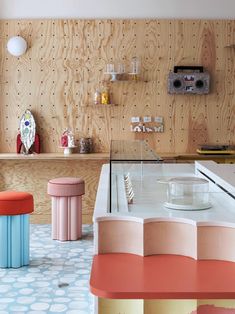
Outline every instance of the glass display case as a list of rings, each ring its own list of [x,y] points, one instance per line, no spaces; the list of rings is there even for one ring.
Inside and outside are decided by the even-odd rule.
[[[146,141],[136,140],[129,141],[119,140],[111,140],[110,157],[110,213],[119,212],[130,212],[130,205],[133,204],[133,200],[138,196],[138,198],[144,197],[143,192],[143,187],[147,177],[149,165],[157,164],[162,162],[162,159],[151,149]]]

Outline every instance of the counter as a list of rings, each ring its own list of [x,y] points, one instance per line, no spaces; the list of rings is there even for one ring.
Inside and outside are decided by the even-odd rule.
[[[235,165],[219,165],[211,161],[202,161],[195,164],[147,164],[140,170],[141,165],[116,165],[115,176],[128,170],[131,174],[135,195],[133,204],[122,207],[124,196],[117,186],[112,191],[112,195],[117,188],[117,195],[111,197],[116,201],[112,204],[112,213],[109,212],[109,165],[104,165],[101,173],[93,218],[94,226],[95,255],[92,268],[90,284],[91,290],[98,298],[97,302],[96,313],[117,313],[126,307],[129,311],[123,313],[158,313],[160,306],[159,299],[165,302],[163,308],[159,313],[171,313],[169,299],[179,300],[190,299],[190,305],[185,301],[178,308],[179,313],[193,313],[200,305],[201,299],[234,299],[235,295],[234,275],[235,265],[235,206],[234,191]],[[164,207],[164,202],[166,198],[166,186],[156,184],[159,178],[173,176],[199,176],[209,179],[209,190],[212,207],[206,210],[192,211],[171,210]],[[191,311],[183,312],[187,303]],[[126,299],[133,303],[128,303],[124,306]],[[149,299],[155,300],[152,304]],[[139,300],[143,301],[140,306]]]

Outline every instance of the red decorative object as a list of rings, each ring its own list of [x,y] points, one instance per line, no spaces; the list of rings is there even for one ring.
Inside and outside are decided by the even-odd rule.
[[[36,134],[35,137],[34,143],[32,149],[29,150],[32,150],[31,153],[35,153],[34,152],[39,154],[40,152],[40,139],[39,134]],[[18,133],[16,142],[17,146],[17,153],[21,153],[24,149],[23,144],[21,140],[21,135],[19,134]]]
[[[64,147],[68,147],[68,134],[67,133],[63,133],[63,135],[61,137],[61,146]]]

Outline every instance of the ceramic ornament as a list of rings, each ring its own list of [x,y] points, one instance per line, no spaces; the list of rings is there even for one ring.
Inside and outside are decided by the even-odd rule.
[[[75,141],[74,136],[72,132],[69,128],[66,128],[63,132],[61,138],[60,137],[60,142],[61,146],[60,147],[64,149],[64,154],[67,155],[72,153],[72,149],[76,147],[75,145]]]
[[[33,116],[30,110],[26,110],[24,114],[22,116],[20,122],[20,130],[21,140],[24,146],[25,150],[25,154],[29,154],[29,151],[32,145],[34,144],[36,131],[36,124]]]
[[[75,146],[74,136],[72,132],[69,128],[66,128],[63,132],[62,136],[61,137],[61,147],[63,147],[74,148]]]

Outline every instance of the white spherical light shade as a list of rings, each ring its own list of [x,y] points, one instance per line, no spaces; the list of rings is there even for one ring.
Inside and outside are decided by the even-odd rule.
[[[7,44],[7,48],[8,52],[14,56],[18,56],[17,57],[22,55],[26,52],[27,48],[27,43],[24,38],[23,38],[19,36],[15,36],[15,37],[10,38]]]

